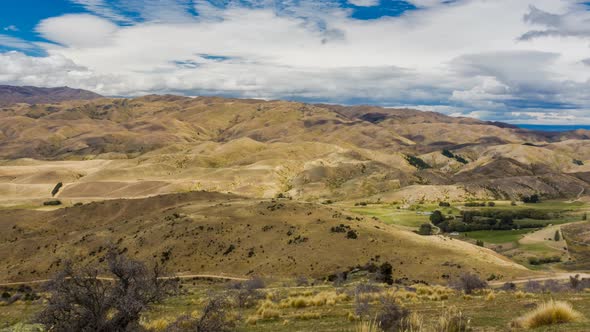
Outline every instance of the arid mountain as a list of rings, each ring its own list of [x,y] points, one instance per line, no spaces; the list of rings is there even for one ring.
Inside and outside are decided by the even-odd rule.
[[[251,197],[271,198],[280,194],[310,201],[373,198],[428,201],[502,198],[512,199],[537,193],[545,197],[577,197],[587,192],[590,157],[590,131],[580,131],[558,134],[547,134],[466,118],[455,118],[436,113],[404,109],[388,109],[368,106],[352,107],[307,104],[292,102],[229,99],[210,97],[147,96],[133,99],[101,99],[90,101],[71,101],[48,105],[14,105],[0,110],[0,161],[0,189],[2,204],[14,204],[47,199],[54,185],[63,181],[64,187],[57,195],[62,199],[76,201],[137,197],[194,190],[230,192]]]
[[[43,88],[28,86],[16,86],[0,85],[0,106],[5,106],[17,103],[26,103],[30,104],[43,103],[53,103],[71,100],[89,100],[101,98],[103,97],[100,95],[86,90],[74,89],[68,87],[48,88]]]

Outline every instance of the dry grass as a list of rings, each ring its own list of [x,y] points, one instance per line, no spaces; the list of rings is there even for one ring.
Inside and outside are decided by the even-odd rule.
[[[465,316],[460,310],[455,307],[449,307],[442,313],[435,327],[435,331],[440,332],[462,332],[470,330],[470,319]]]
[[[569,303],[561,301],[556,301],[552,300],[542,304],[537,308],[512,322],[511,324],[513,327],[524,328],[535,328],[543,326],[573,322],[580,320],[582,316],[580,313],[573,309],[572,305]]]
[[[371,320],[373,321],[359,321],[355,326],[353,331],[356,332],[383,332],[383,331],[380,327],[378,322],[375,320]]]
[[[317,307],[326,305],[330,306],[351,299],[348,295],[343,293],[339,294],[330,290],[329,292],[321,292],[312,296],[305,296],[289,297],[280,302],[280,308],[294,308]]]
[[[175,319],[169,318],[160,318],[149,321],[140,323],[142,327],[149,331],[158,332],[165,331],[167,327],[175,321]]]

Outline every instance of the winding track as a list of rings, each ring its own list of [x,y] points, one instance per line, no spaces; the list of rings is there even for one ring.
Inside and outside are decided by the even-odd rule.
[[[231,276],[217,275],[196,274],[192,275],[182,275],[170,277],[164,277],[160,279],[172,279],[176,278],[181,279],[213,279],[231,281],[246,281],[250,280],[249,278],[235,277]],[[15,282],[0,283],[0,287],[18,286],[23,285],[39,284],[43,284],[51,281],[53,279],[38,279],[38,280]],[[115,279],[104,277],[98,277],[99,280],[113,281]]]

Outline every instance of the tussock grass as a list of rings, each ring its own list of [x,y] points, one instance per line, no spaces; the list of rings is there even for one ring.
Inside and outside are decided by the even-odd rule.
[[[332,291],[328,291],[324,292],[321,292],[312,296],[305,296],[289,297],[280,302],[280,308],[294,308],[317,307],[326,305],[331,306],[344,301],[350,300],[350,297],[344,293],[338,294]]]
[[[521,317],[511,322],[512,327],[525,328],[527,329],[550,325],[568,323],[578,321],[582,318],[582,314],[574,310],[571,304],[566,302],[551,300],[540,305],[535,309]]]
[[[373,321],[360,321],[355,325],[354,332],[383,332],[383,331],[380,327],[378,322],[375,320],[371,320]]]
[[[423,317],[418,314],[414,312],[407,317],[402,320],[402,324],[400,325],[404,327],[404,332],[420,332],[424,331],[424,324]]]
[[[487,300],[485,301],[492,301],[496,299],[496,294],[493,292],[491,292],[487,294],[485,299]]]
[[[176,319],[168,318],[160,318],[156,319],[144,322],[141,322],[141,326],[147,330],[149,331],[158,332],[165,331],[167,327],[171,325],[175,320]]]
[[[435,331],[440,332],[465,332],[470,330],[470,319],[465,316],[460,310],[455,307],[449,307],[442,313],[435,327]]]

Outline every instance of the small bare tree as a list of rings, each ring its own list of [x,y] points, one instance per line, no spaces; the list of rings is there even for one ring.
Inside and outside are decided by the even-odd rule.
[[[62,332],[68,331],[118,332],[139,330],[139,321],[141,313],[151,304],[159,302],[178,291],[179,283],[177,279],[165,277],[163,267],[157,263],[150,268],[141,262],[129,259],[111,249],[106,256],[106,268],[97,265],[76,269],[71,262],[66,263],[65,267],[48,285],[47,289],[50,295],[47,307],[39,314],[38,321],[43,324],[51,331]]]

